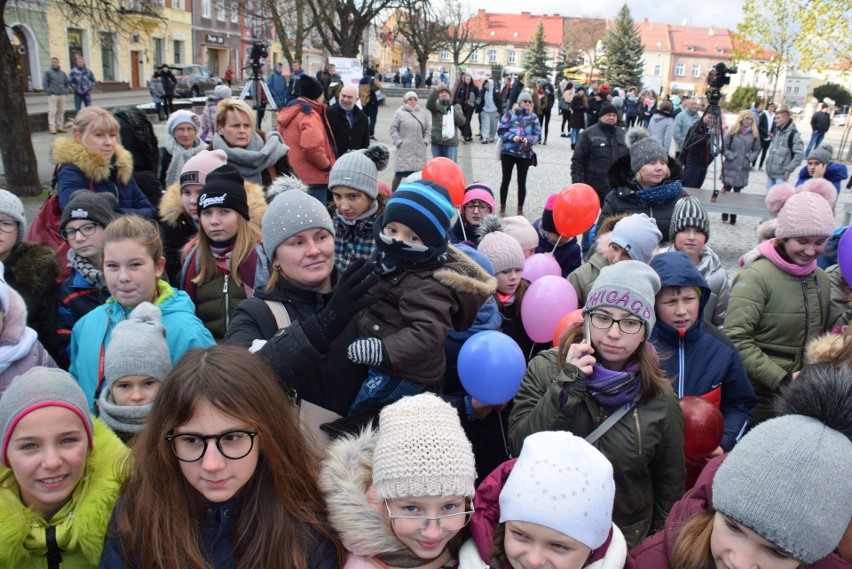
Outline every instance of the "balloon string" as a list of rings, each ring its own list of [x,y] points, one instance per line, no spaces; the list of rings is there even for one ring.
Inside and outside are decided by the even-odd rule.
[[[560,242],[563,236],[559,235],[556,242],[554,244],[553,248],[550,252],[551,255],[554,255],[555,251],[555,250],[559,245]]]
[[[506,437],[503,425],[502,416],[502,410],[497,410],[498,423],[500,427],[501,436],[508,459],[512,459],[513,457],[509,446]]]
[[[536,344],[534,343],[531,347],[527,359],[528,361],[532,358],[533,352],[535,349]]]
[[[464,220],[463,217],[460,221],[460,226],[461,226],[464,239],[462,240],[467,241],[466,231],[465,230],[464,225]],[[459,207],[459,214],[461,217],[463,213]]]

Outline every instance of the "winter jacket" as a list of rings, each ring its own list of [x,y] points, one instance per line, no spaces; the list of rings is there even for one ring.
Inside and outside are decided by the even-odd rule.
[[[604,252],[596,251],[589,260],[581,265],[567,276],[568,280],[574,288],[578,299],[578,306],[583,307],[596,279],[599,274],[601,269],[609,264]]]
[[[658,318],[651,335],[651,340],[661,357],[661,366],[666,375],[673,383],[673,388],[679,397],[700,396],[719,406],[725,421],[725,431],[720,445],[727,453],[739,441],[754,421],[750,411],[757,401],[738,353],[730,341],[704,322],[703,313],[710,296],[710,289],[691,259],[683,253],[671,253],[657,256],[650,263],[661,279],[661,286],[695,287],[701,290],[699,319],[681,335],[679,331]]]
[[[160,158],[157,146],[157,139],[151,123],[143,111],[133,106],[124,106],[113,109],[113,115],[119,123],[119,138],[125,150],[130,152],[133,162],[133,178],[141,191],[152,205],[156,208],[159,203],[164,186],[159,182],[159,162]]]
[[[465,111],[473,110],[478,104],[480,100],[480,93],[478,88],[474,82],[466,83],[461,79],[456,89],[453,104],[457,104],[461,106],[464,112]]]
[[[629,551],[625,569],[667,569],[671,566],[670,562],[674,547],[680,532],[687,522],[704,512],[713,509],[712,484],[716,472],[728,454],[711,459],[705,466],[693,487],[672,507],[662,531],[646,539],[639,545]],[[809,569],[849,569],[849,563],[845,562],[837,554],[832,553],[824,558],[808,565]],[[714,567],[713,560],[708,556],[707,567]]]
[[[395,536],[389,525],[384,503],[376,500],[374,492],[369,492],[372,485],[372,462],[378,431],[368,427],[358,435],[337,439],[328,449],[319,474],[319,486],[325,497],[329,523],[339,535],[344,546],[351,554],[343,569],[377,569],[381,567],[404,567],[414,569],[425,567],[441,569],[432,565],[433,560],[421,560]],[[452,559],[441,567],[456,567],[456,560]],[[461,565],[459,569],[467,569],[472,566]]]
[[[11,470],[0,466],[0,526],[2,541],[0,549],[0,567],[23,569],[43,569],[48,567],[48,551],[47,528],[55,528],[56,544],[61,553],[61,569],[93,569],[97,567],[102,553],[108,522],[119,491],[121,480],[116,477],[116,467],[128,457],[128,449],[108,427],[98,419],[93,419],[93,450],[87,455],[84,474],[73,491],[70,500],[50,520],[46,520],[31,508],[25,507],[20,498],[18,484]]]
[[[58,95],[65,96],[69,91],[69,79],[67,75],[62,69],[50,67],[44,72],[43,85],[44,91],[49,95]]]
[[[846,165],[834,162],[830,162],[826,167],[824,174],[824,178],[832,183],[839,193],[840,191],[840,185],[848,176],[848,170]],[[798,176],[798,179],[796,183],[796,187],[800,186],[806,181],[812,178],[808,171],[807,164],[800,169]]]
[[[35,330],[27,326],[26,322],[27,316],[26,308],[22,298],[13,288],[7,288],[8,296],[8,308],[5,312],[0,331],[0,397],[13,379],[35,366],[58,367],[39,341]]]
[[[586,126],[585,114],[589,109],[589,103],[582,93],[575,93],[571,101],[570,107],[571,109],[571,117],[569,122],[572,129],[583,130]]]
[[[609,169],[608,178],[611,189],[602,204],[597,227],[608,217],[621,213],[631,214],[636,213],[645,213],[656,220],[658,228],[663,236],[668,236],[675,204],[677,200],[688,195],[681,187],[682,168],[678,162],[672,158],[668,158],[669,177],[663,180],[661,184],[654,188],[643,189],[633,180],[634,174],[630,167],[630,159],[629,154],[618,159]]]
[[[71,347],[71,365],[69,372],[74,376],[86,395],[91,405],[95,399],[99,381],[99,356],[109,343],[112,329],[120,322],[128,318],[132,308],[123,307],[111,297],[104,304],[98,307],[79,320],[72,330]],[[162,323],[167,333],[166,340],[169,349],[172,365],[176,365],[186,351],[196,348],[207,348],[215,343],[210,333],[195,315],[195,307],[185,292],[175,289],[160,279],[157,283],[157,297],[154,303],[162,310]]]
[[[274,290],[257,289],[254,298],[241,302],[235,313],[225,338],[225,343],[250,348],[255,340],[266,340],[265,344],[256,353],[266,361],[285,391],[345,417],[367,373],[367,368],[351,361],[347,356],[347,347],[358,337],[355,317],[350,321],[336,338],[317,338],[312,332],[318,328],[317,313],[323,309],[332,294],[322,294],[299,287],[285,279],[279,279]],[[283,303],[292,324],[280,332],[267,301]],[[339,274],[336,270],[333,274],[333,283],[337,282]]]
[[[638,116],[639,98],[637,95],[628,95],[625,100],[625,115],[628,117],[634,117]]]
[[[513,459],[503,463],[479,484],[474,499],[474,512],[470,524],[472,538],[464,546],[462,551],[473,545],[483,563],[480,569],[489,569],[483,562],[489,558],[494,539],[494,533],[499,524],[500,514],[499,496],[517,460]],[[609,537],[603,544],[594,550],[591,557],[582,569],[622,569],[627,555],[627,546],[623,534],[616,525],[612,524]],[[494,569],[509,569],[507,567]]]
[[[163,239],[164,253],[166,260],[166,272],[170,282],[177,283],[183,260],[182,254],[187,243],[197,235],[198,231],[197,222],[193,220],[183,205],[180,194],[180,185],[178,180],[167,188],[163,195],[159,205],[159,223]],[[251,186],[261,188],[255,184]]]
[[[674,129],[672,136],[675,142],[678,153],[682,150],[684,141],[688,132],[692,125],[700,119],[698,112],[691,112],[687,109],[685,109],[675,117]]]
[[[768,259],[762,256],[746,265],[733,279],[730,300],[724,328],[726,334],[737,347],[757,397],[757,404],[752,412],[757,422],[773,417],[770,401],[783,383],[790,381],[793,373],[802,368],[806,343],[831,328],[828,321],[831,284],[829,278],[822,269],[817,268],[807,276],[799,277],[784,272]]]
[[[207,99],[207,103],[202,111],[200,120],[201,124],[201,129],[199,133],[199,137],[203,142],[207,143],[211,142],[213,133],[215,131],[216,123],[216,111],[218,103],[221,99],[211,94]]]
[[[828,325],[829,329],[833,329],[838,326],[847,326],[852,320],[852,306],[849,305],[852,300],[852,289],[846,282],[841,272],[839,265],[835,264],[825,270],[831,282],[831,287],[830,302],[828,316]]]
[[[375,250],[374,225],[378,217],[383,213],[385,200],[381,200],[376,212],[365,218],[349,222],[338,214],[333,214],[333,222],[335,230],[334,240],[335,246],[335,265],[340,271],[344,271],[351,264],[358,259],[369,260]]]
[[[602,203],[610,188],[607,178],[607,172],[610,166],[620,157],[627,154],[628,150],[625,138],[626,131],[620,127],[598,122],[581,133],[571,159],[571,175],[572,183],[586,183],[595,189]]]
[[[352,110],[352,124],[350,125],[347,112],[338,103],[329,107],[327,111],[327,118],[335,143],[335,156],[339,158],[351,150],[366,149],[369,145],[369,120],[366,114],[355,105]]]
[[[327,119],[325,105],[300,97],[289,104],[278,115],[278,130],[289,149],[289,160],[295,175],[307,184],[328,185],[329,173],[335,161],[333,134]]]
[[[473,324],[480,307],[496,291],[496,280],[455,247],[449,246],[447,261],[438,268],[399,270],[382,276],[377,284],[370,289],[370,294],[379,296],[380,300],[365,310],[358,319],[358,332],[363,337],[375,337],[382,341],[384,357],[382,364],[374,367],[391,375],[429,386],[436,386],[443,377],[446,365],[443,346],[450,330],[464,331]]]
[[[541,228],[541,217],[533,222],[533,226],[538,233],[539,239],[539,243],[534,252],[537,253],[551,253],[559,264],[562,271],[562,276],[566,277],[580,266],[582,262],[581,250],[576,238],[566,239],[560,239],[558,248],[551,244]]]
[[[683,494],[685,481],[684,435],[682,413],[676,395],[667,385],[663,393],[645,401],[640,401],[593,444],[613,464],[616,493],[612,520],[621,529],[629,546],[637,545],[647,535],[661,528],[670,508]],[[565,430],[582,437],[588,436],[613,411],[604,408],[587,392],[584,374],[576,367],[566,364],[560,372],[557,366],[557,350],[539,353],[529,364],[514,402],[514,406],[509,418],[509,442],[517,456],[527,435],[546,430]],[[559,406],[560,399],[566,402]]]
[[[804,146],[800,135],[793,121],[789,120],[784,127],[776,126],[768,150],[765,165],[765,172],[768,177],[777,178],[789,177],[799,166],[804,158]]]
[[[99,288],[91,284],[80,272],[74,271],[60,284],[57,295],[56,328],[57,344],[61,351],[57,362],[62,367],[67,369],[70,364],[70,347],[72,330],[77,321],[96,308],[106,302],[110,295],[107,287]],[[72,250],[69,255],[74,255]]]
[[[501,150],[501,155],[503,154],[531,160],[534,154],[533,146],[541,140],[541,126],[536,115],[526,110],[519,108],[512,113],[504,114],[498,127],[498,135],[502,141]],[[516,136],[527,139],[527,142],[513,140]]]
[[[396,149],[395,158],[395,172],[416,172],[422,170],[429,157],[428,150],[431,142],[432,120],[432,115],[419,107],[413,109],[404,103],[394,114],[390,128],[390,134],[393,145]]]
[[[275,104],[278,108],[283,108],[287,101],[287,80],[284,75],[276,70],[269,74],[267,83],[271,94]]]
[[[658,111],[651,117],[649,124],[649,130],[653,139],[660,143],[664,150],[668,154],[670,150],[674,131],[674,119],[669,112]]]
[[[382,90],[382,85],[376,78],[365,75],[359,80],[358,95],[361,102],[362,108],[368,105],[377,105],[375,92]]]
[[[750,129],[746,134],[729,132],[723,137],[723,152],[722,177],[724,184],[736,188],[742,188],[748,185],[749,174],[752,163],[759,157],[761,150],[759,137],[754,137]]]
[[[89,149],[71,136],[56,140],[50,158],[60,168],[56,174],[59,206],[61,210],[65,208],[73,192],[93,186],[96,192],[110,192],[117,198],[120,212],[128,214],[135,214],[148,219],[153,219],[157,212],[133,179],[133,160],[131,155],[121,144],[116,144],[114,157],[109,161],[99,154]]]
[[[507,113],[511,111],[517,102],[518,98],[523,91],[525,86],[523,82],[518,78],[516,78],[511,85],[508,102]]]
[[[69,73],[69,82],[75,94],[82,95],[88,94],[94,86],[96,82],[95,78],[92,72],[89,68],[75,65]]]
[[[813,132],[818,132],[825,133],[830,129],[831,119],[829,113],[822,111],[818,111],[813,114],[810,122]]]
[[[715,147],[715,136],[713,128],[709,128],[703,120],[699,120],[694,123],[687,133],[683,143],[680,159],[681,163],[689,165],[696,165],[702,167],[707,167],[712,163],[718,153],[719,149]]]
[[[172,97],[175,95],[175,91],[177,84],[177,78],[171,70],[166,71],[161,71],[161,79],[163,86],[164,91],[166,97]]]
[[[705,245],[702,249],[698,269],[710,289],[710,296],[706,301],[703,308],[704,320],[709,324],[721,328],[724,323],[730,296],[730,282],[726,272],[717,255],[709,246]],[[677,250],[672,245],[659,248],[658,254]]]
[[[153,103],[158,104],[162,104],[165,93],[162,82],[159,78],[157,79],[152,79],[149,86],[149,91],[151,95]]]
[[[462,109],[460,105],[451,105],[451,101],[440,101],[438,97],[439,92],[435,89],[430,93],[427,103],[427,110],[432,114],[432,120],[431,143],[444,146],[458,146],[458,129],[464,126],[466,120]],[[448,113],[452,108],[455,129],[453,137],[444,140],[442,134],[442,117]]]

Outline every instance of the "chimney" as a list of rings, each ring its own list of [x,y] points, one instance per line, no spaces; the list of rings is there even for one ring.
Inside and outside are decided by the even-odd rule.
[[[644,17],[644,23],[648,23],[649,21],[648,17]]]
[[[708,31],[710,37],[715,36],[715,29],[714,25],[711,25]]]
[[[478,9],[477,13],[477,17],[485,17],[486,13],[486,10],[484,9]]]
[[[530,19],[531,14],[532,13],[528,11],[526,12],[522,11],[521,13],[521,17],[524,19]]]

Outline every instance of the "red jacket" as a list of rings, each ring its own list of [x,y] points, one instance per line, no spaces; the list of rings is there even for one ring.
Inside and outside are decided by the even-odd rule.
[[[328,184],[330,170],[335,161],[333,136],[325,112],[325,105],[300,97],[280,112],[278,116],[278,130],[290,150],[288,155],[291,167],[298,178],[307,184]]]

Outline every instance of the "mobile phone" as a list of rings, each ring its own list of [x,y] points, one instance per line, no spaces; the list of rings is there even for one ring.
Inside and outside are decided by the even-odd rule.
[[[589,346],[591,346],[590,331],[590,317],[588,314],[584,316],[583,323],[583,338]]]

